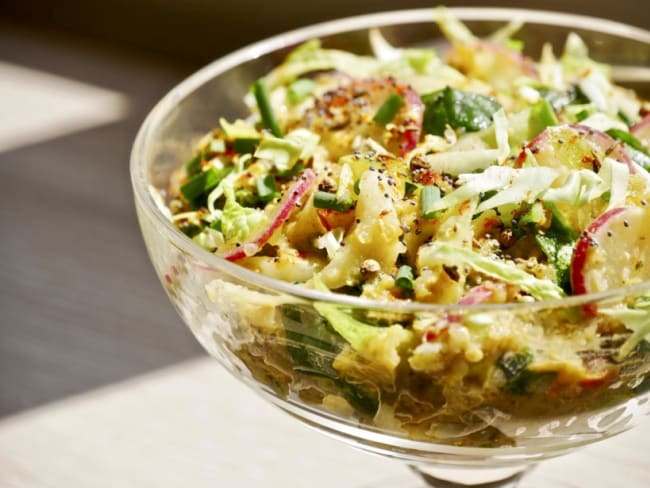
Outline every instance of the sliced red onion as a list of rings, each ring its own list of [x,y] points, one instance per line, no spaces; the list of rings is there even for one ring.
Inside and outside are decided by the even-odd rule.
[[[494,290],[484,285],[479,285],[472,288],[462,297],[457,302],[458,305],[473,305],[483,303],[490,299],[494,293]],[[440,321],[436,323],[436,327],[429,330],[425,333],[424,338],[425,342],[432,342],[438,339],[442,334],[446,332],[450,324],[455,323],[460,323],[462,320],[462,316],[458,314],[448,313]]]
[[[281,202],[277,211],[271,220],[270,224],[254,237],[237,248],[224,254],[222,257],[229,261],[235,261],[255,255],[268,241],[276,230],[287,220],[295,206],[306,193],[312,185],[316,177],[315,173],[311,170],[307,168],[301,175],[298,180],[285,194]]]

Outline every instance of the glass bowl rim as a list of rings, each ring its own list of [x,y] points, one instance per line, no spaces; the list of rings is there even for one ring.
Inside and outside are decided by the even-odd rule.
[[[369,309],[384,309],[406,313],[421,312],[442,313],[456,310],[473,311],[525,311],[566,307],[577,307],[604,300],[634,295],[650,289],[650,280],[631,286],[543,301],[463,305],[398,300],[394,301],[377,300],[330,292],[324,292],[266,276],[224,259],[204,249],[178,230],[162,213],[151,195],[146,175],[146,161],[151,149],[150,135],[158,125],[177,104],[213,78],[245,62],[316,37],[339,34],[356,30],[416,23],[435,22],[436,8],[424,8],[389,11],[355,16],[319,23],[293,30],[250,44],[212,62],[192,74],[173,88],[153,107],[137,133],[130,156],[130,174],[135,201],[169,242],[184,253],[248,285],[308,301],[326,302],[342,306]],[[650,44],[650,31],[619,22],[583,15],[517,8],[462,7],[446,9],[461,20],[480,21],[508,21],[519,18],[526,23],[546,24],[601,32]]]

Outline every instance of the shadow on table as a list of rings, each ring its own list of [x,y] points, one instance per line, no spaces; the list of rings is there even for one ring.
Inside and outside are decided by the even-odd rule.
[[[0,308],[0,416],[165,366],[199,354],[201,350],[170,305],[152,269],[137,226],[128,172],[128,155],[138,127],[153,103],[184,76],[189,68],[131,55],[113,52],[59,38],[43,37],[37,33],[8,29],[0,33],[0,60],[107,88],[125,95],[129,101],[129,115],[122,120],[0,154]]]

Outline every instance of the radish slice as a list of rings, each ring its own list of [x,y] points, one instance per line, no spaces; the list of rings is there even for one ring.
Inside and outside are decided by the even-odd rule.
[[[574,294],[592,293],[636,284],[650,279],[650,209],[630,206],[613,208],[602,214],[591,223],[576,244],[571,265],[571,283]]]
[[[222,257],[229,261],[236,261],[243,258],[255,255],[266,243],[277,229],[287,220],[295,206],[310,188],[315,180],[316,176],[312,170],[306,169],[302,174],[294,185],[285,193],[284,197],[280,203],[278,210],[271,220],[271,223],[266,227],[257,235],[249,241],[237,248],[224,254]]]
[[[494,294],[495,290],[484,285],[479,285],[469,290],[464,296],[459,299],[458,304],[461,305],[472,305],[482,303],[487,301]]]
[[[609,135],[586,126],[575,124],[549,127],[526,145],[515,162],[515,167],[521,167],[527,158],[526,148],[534,154],[539,165],[557,168],[567,167],[573,169],[594,169],[594,165],[599,158],[610,157],[628,166],[630,173],[634,173],[635,169],[629,157],[622,146]]]
[[[587,137],[587,140],[591,142],[607,156],[627,165],[631,173],[635,172],[634,167],[628,155],[621,144],[609,135],[603,132],[581,125],[577,124],[571,126],[571,127]]]
[[[650,149],[650,114],[648,114],[640,121],[631,127],[630,131],[646,148]]]
[[[418,93],[409,86],[399,86],[399,94],[403,97],[408,108],[406,123],[404,125],[399,144],[399,155],[403,156],[415,148],[419,142],[422,130],[423,118],[425,107]]]

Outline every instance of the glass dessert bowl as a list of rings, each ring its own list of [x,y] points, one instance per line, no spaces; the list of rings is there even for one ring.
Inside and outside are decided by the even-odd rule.
[[[628,287],[558,299],[490,304],[472,298],[445,305],[408,301],[380,301],[307,288],[259,274],[210,253],[183,234],[170,221],[160,196],[169,187],[173,172],[188,160],[198,139],[212,129],[220,117],[234,119],[247,113],[242,98],[251,84],[281,62],[289,51],[308,39],[319,38],[325,46],[363,54],[369,51],[368,31],[378,26],[395,46],[442,45],[432,10],[414,10],[364,16],[317,25],[262,41],[216,61],[177,86],[154,109],[141,128],[132,152],[131,171],[138,217],[152,262],[174,306],[205,349],[232,373],[264,397],[308,425],[367,451],[400,459],[416,467],[432,485],[449,478],[448,466],[475,470],[480,482],[514,482],[528,465],[628,430],[649,410],[650,345],[644,339],[648,327],[650,282],[646,281]],[[614,78],[646,97],[650,94],[647,68],[650,57],[650,32],[590,18],[533,11],[471,8],[450,10],[477,34],[486,34],[517,17],[525,22],[517,37],[535,54],[546,41],[559,47],[571,31],[583,37],[594,59],[612,66]]]

